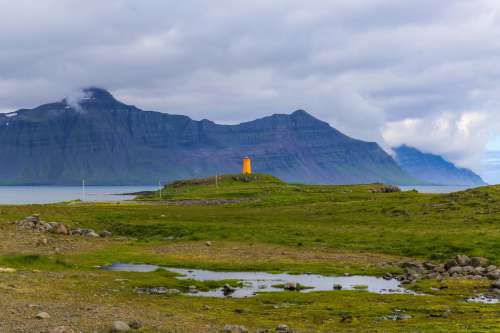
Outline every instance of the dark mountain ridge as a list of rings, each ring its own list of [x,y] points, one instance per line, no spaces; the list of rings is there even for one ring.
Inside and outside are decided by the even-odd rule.
[[[0,185],[36,184],[52,184],[69,185],[80,184],[83,178],[89,184],[99,185],[152,184],[186,178],[210,176],[219,173],[234,173],[240,171],[242,156],[251,155],[254,169],[264,173],[269,173],[288,181],[311,183],[335,183],[339,184],[379,182],[400,184],[416,182],[398,167],[395,161],[375,143],[353,139],[332,128],[328,123],[318,120],[303,110],[299,110],[289,115],[277,114],[237,125],[220,125],[208,120],[195,121],[186,116],[147,111],[119,102],[107,91],[97,88],[84,89],[85,97],[77,103],[71,103],[66,100],[43,105],[33,109],[24,109],[8,114],[0,114]]]
[[[471,186],[477,186],[486,185],[482,178],[471,170],[464,168],[460,168],[438,155],[425,153],[413,147],[403,145],[393,149],[395,153],[395,159],[402,169],[414,178],[425,180],[431,184],[440,185]]]

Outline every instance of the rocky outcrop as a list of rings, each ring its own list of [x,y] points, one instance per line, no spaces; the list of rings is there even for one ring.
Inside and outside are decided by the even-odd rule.
[[[71,229],[63,223],[51,222],[46,222],[40,219],[40,216],[36,214],[24,218],[22,220],[11,222],[20,228],[37,232],[50,232],[55,234],[64,235],[82,236],[94,238],[100,238],[111,237],[112,233],[108,231],[101,231],[100,233],[96,233],[93,229],[80,229],[82,228]]]
[[[477,257],[470,258],[464,255],[459,255],[454,258],[449,260],[441,264],[436,264],[429,262],[407,261],[403,262],[401,266],[405,271],[404,275],[397,277],[403,283],[411,283],[421,279],[436,279],[441,280],[447,278],[460,278],[477,279],[486,278],[492,280],[500,279],[500,268],[494,265],[489,265],[487,258]]]

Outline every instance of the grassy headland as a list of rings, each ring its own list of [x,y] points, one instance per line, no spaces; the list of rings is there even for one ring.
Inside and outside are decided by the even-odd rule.
[[[395,332],[500,331],[499,306],[465,303],[463,298],[486,290],[488,282],[454,280],[418,282],[413,288],[429,296],[393,295],[378,295],[360,291],[337,291],[307,294],[292,293],[266,294],[250,299],[228,300],[180,296],[164,297],[135,294],[134,287],[153,286],[186,289],[190,283],[204,289],[214,285],[179,280],[165,272],[141,273],[107,272],[96,270],[93,266],[119,262],[153,263],[173,266],[222,270],[249,270],[379,275],[400,270],[398,263],[406,257],[439,262],[459,254],[487,257],[492,263],[500,264],[500,187],[491,186],[450,194],[421,194],[414,192],[398,192],[384,193],[382,184],[343,186],[287,184],[269,175],[255,174],[250,176],[230,175],[213,178],[174,182],[159,192],[142,196],[132,202],[90,204],[77,202],[46,205],[1,206],[0,267],[15,267],[19,272],[0,275],[0,293],[6,301],[25,305],[44,292],[44,307],[57,314],[63,306],[77,317],[74,324],[86,329],[105,329],[111,318],[142,319],[145,331],[153,332],[170,329],[193,331],[217,331],[227,323],[244,325],[252,329],[263,328],[274,329],[279,322],[304,331]],[[35,213],[40,214],[44,220],[62,222],[69,226],[111,231],[115,236],[104,239],[39,234],[18,229],[7,223]],[[77,297],[100,314],[92,313],[93,323],[67,296]],[[380,319],[400,310],[412,316],[403,323]],[[1,288],[10,284],[14,280],[20,291]],[[48,237],[48,245],[38,245],[41,237]],[[0,320],[14,320],[6,312]],[[71,324],[61,315],[60,322]],[[16,325],[29,325],[30,319]],[[47,321],[46,328],[55,324]]]

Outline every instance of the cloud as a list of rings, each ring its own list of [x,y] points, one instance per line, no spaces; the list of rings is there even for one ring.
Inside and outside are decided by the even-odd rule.
[[[405,0],[331,0],[221,1],[197,0],[189,1],[155,0],[144,2],[129,0],[88,1],[28,0],[0,0],[0,110],[13,110],[37,105],[70,96],[85,86],[103,86],[128,103],[146,109],[188,115],[196,119],[206,118],[225,123],[235,123],[274,113],[286,113],[302,107],[348,134],[366,140],[377,141],[385,147],[404,142],[425,150],[442,154],[461,165],[477,166],[482,152],[492,133],[499,130],[494,120],[500,100],[500,2],[491,0]]]

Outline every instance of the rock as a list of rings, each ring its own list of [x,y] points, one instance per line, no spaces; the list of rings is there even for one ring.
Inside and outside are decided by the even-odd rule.
[[[68,228],[63,224],[57,224],[56,227],[51,230],[53,233],[61,235],[68,235],[69,233]]]
[[[436,271],[438,273],[444,273],[446,271],[445,266],[444,264],[438,264],[440,265],[436,265],[434,271]]]
[[[230,295],[235,292],[235,289],[229,285],[227,284],[225,284],[222,289],[224,296],[226,296]]]
[[[434,264],[429,262],[425,262],[423,265],[423,267],[427,270],[433,270],[436,268],[436,264],[435,266]]]
[[[415,281],[419,279],[420,279],[420,275],[416,273],[411,273],[413,274],[407,274],[406,279],[409,281]]]
[[[475,268],[472,266],[464,266],[463,269],[463,273],[467,275],[475,275]]]
[[[248,330],[245,326],[241,325],[232,325],[228,324],[224,326],[223,331],[223,332],[228,333],[247,333],[248,331]]]
[[[341,284],[334,284],[333,287],[334,290],[342,290],[342,288],[343,288]]]
[[[486,272],[491,272],[497,269],[498,268],[494,265],[490,265],[486,267]]]
[[[171,296],[173,296],[181,294],[181,291],[177,289],[173,289],[175,288],[171,289],[167,289],[165,294]]]
[[[390,273],[388,272],[384,274],[383,279],[387,280],[391,280],[393,277],[394,276]]]
[[[0,267],[0,273],[15,273],[16,271],[16,269],[12,268]]]
[[[463,268],[459,266],[453,266],[455,267],[451,267],[448,271],[448,272],[450,275],[457,274],[462,274],[463,270]]]
[[[492,282],[491,288],[494,289],[500,289],[500,279],[498,280],[493,283]]]
[[[423,265],[421,263],[413,261],[407,261],[402,264],[402,266],[407,272],[408,273],[419,273],[425,270]]]
[[[130,326],[126,323],[122,321],[115,321],[112,326],[111,332],[122,332],[129,331],[131,330]]]
[[[211,241],[206,241],[205,244],[208,248],[209,247],[212,245]]]
[[[99,234],[98,235],[95,231],[91,231],[85,234],[86,237],[94,238],[98,238],[100,237]]]
[[[79,236],[81,236],[83,232],[82,229],[78,228],[77,228],[75,229],[74,229],[70,231],[70,235]]]
[[[112,233],[106,230],[102,231],[99,234],[99,236],[103,238],[110,237],[112,236]]]
[[[129,327],[136,330],[141,328],[142,327],[142,323],[138,321],[135,320],[128,323]]]
[[[487,273],[486,276],[489,280],[496,280],[500,279],[500,269],[497,269],[493,271]]]
[[[474,270],[476,275],[484,275],[486,273],[486,269],[482,267],[475,267]]]
[[[75,333],[75,331],[71,328],[67,326],[59,326],[50,330],[49,333]]]
[[[49,319],[50,317],[50,315],[46,312],[42,312],[38,313],[35,317],[37,319]]]
[[[276,327],[276,331],[282,333],[290,333],[292,332],[288,326],[284,324],[281,324]]]
[[[412,316],[407,314],[401,313],[403,314],[397,314],[395,318],[397,320],[407,320],[412,318]]]
[[[456,260],[452,259],[453,260],[448,260],[444,265],[445,270],[447,270],[447,271],[451,268],[457,266],[458,264]]]
[[[488,264],[488,259],[481,257],[471,257],[470,260],[470,265],[474,267],[486,267]]]
[[[464,255],[458,255],[455,259],[458,265],[462,267],[467,266],[470,264],[471,260],[468,256]]]
[[[293,291],[298,290],[299,286],[296,282],[288,282],[284,284],[283,289]]]

